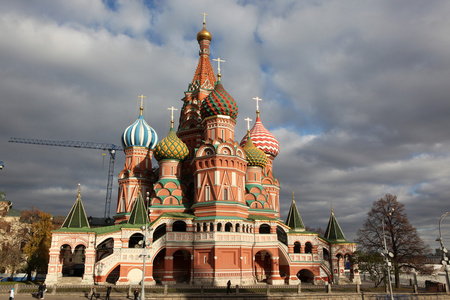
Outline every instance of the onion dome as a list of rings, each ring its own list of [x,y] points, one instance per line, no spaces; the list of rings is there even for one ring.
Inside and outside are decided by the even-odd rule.
[[[220,115],[224,115],[229,116],[235,120],[236,120],[238,113],[238,108],[236,103],[232,97],[226,92],[222,85],[219,76],[219,79],[216,83],[214,90],[202,101],[201,110],[201,114],[203,119],[211,116]]]
[[[253,143],[249,133],[247,133],[248,137],[246,142],[243,148],[248,162],[248,166],[259,166],[263,168],[265,168],[267,164],[267,157],[263,151],[255,147]]]
[[[137,120],[133,124],[126,128],[122,136],[122,144],[124,148],[133,146],[151,148],[149,149],[154,149],[158,141],[157,133],[148,124],[144,119],[142,114],[143,108],[142,105],[140,109],[140,114]]]
[[[205,39],[210,41],[212,40],[212,36],[210,32],[206,30],[205,26],[205,22],[203,22],[203,28],[197,35],[197,39],[199,43],[201,40],[205,40]]]
[[[179,139],[175,132],[173,128],[173,122],[172,120],[170,130],[167,136],[157,144],[154,153],[155,159],[159,161],[163,159],[172,159],[182,161],[188,156],[189,152],[188,148],[184,142]]]
[[[279,154],[279,144],[275,137],[265,128],[261,121],[259,116],[259,112],[257,112],[257,118],[255,123],[253,127],[250,131],[252,137],[252,141],[255,146],[266,154],[275,157]],[[240,144],[242,146],[246,144],[248,133],[242,140]]]

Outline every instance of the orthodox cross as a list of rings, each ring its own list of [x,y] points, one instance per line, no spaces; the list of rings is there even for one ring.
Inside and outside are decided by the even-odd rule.
[[[221,62],[225,62],[225,60],[222,60],[219,58],[215,59],[213,59],[213,61],[217,61],[218,63],[218,74],[220,74],[220,64]]]
[[[257,112],[259,112],[259,101],[262,101],[262,99],[258,97],[253,97],[255,98],[251,98],[256,101]]]
[[[174,112],[175,110],[179,110],[177,109],[172,106],[173,107],[168,108],[168,110],[171,110],[171,122],[173,122]]]
[[[203,15],[203,22],[205,25],[206,21],[206,16],[207,14],[203,12],[204,13],[200,13]]]
[[[250,130],[250,122],[253,120],[249,118],[246,118],[245,121],[247,121],[248,125],[247,123],[248,127],[248,130]]]
[[[143,102],[144,98],[147,98],[143,95],[141,95],[137,97],[141,99],[140,113],[142,116],[143,106]]]

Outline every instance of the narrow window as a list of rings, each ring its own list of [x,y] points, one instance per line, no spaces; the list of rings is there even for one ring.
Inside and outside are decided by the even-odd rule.
[[[224,188],[224,200],[228,200],[228,188]]]
[[[210,201],[210,188],[211,187],[207,186],[205,188],[205,201]]]

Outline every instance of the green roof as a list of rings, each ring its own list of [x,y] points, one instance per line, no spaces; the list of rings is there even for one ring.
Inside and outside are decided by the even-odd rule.
[[[341,242],[347,242],[347,241],[342,230],[335,217],[333,211],[332,212],[324,235],[325,236],[323,237],[332,242],[336,241]]]
[[[16,209],[12,208],[11,207],[6,215],[6,217],[20,217],[21,215],[21,210]]]
[[[290,227],[292,231],[304,231],[305,227],[293,197],[290,209],[286,220],[286,224]]]
[[[62,228],[86,228],[84,227],[90,228],[83,205],[81,199],[81,189],[79,186],[78,196],[72,208],[66,218],[62,226]]]
[[[140,194],[135,202],[129,218],[128,220],[128,224],[131,224],[135,225],[140,224],[147,224],[149,221],[147,210],[144,204],[141,194]]]

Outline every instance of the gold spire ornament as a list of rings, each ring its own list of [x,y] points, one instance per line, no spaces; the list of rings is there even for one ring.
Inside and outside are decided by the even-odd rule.
[[[201,13],[203,16],[203,28],[197,35],[197,39],[199,43],[202,40],[207,40],[211,41],[212,40],[212,36],[210,32],[206,30],[205,23],[206,25],[206,13]]]
[[[140,115],[144,114],[143,113],[143,108],[144,110],[143,105],[143,101],[146,97],[144,95],[141,95],[137,97],[141,99],[140,111]]]

